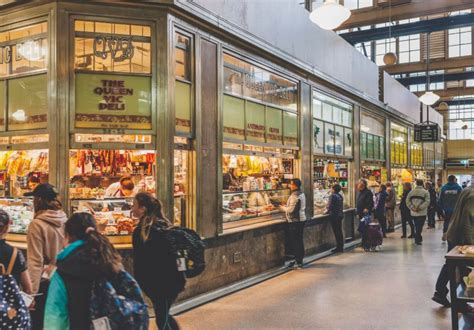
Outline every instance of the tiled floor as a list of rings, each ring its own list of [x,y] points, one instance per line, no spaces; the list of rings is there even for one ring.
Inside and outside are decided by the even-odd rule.
[[[423,247],[415,246],[412,240],[402,240],[398,231],[385,239],[381,252],[371,253],[363,252],[361,248],[320,260],[301,270],[295,270],[252,287],[179,315],[177,319],[183,329],[269,329],[273,328],[294,329],[450,329],[450,315],[448,309],[442,308],[430,300],[438,273],[443,263],[447,245],[441,242],[441,224],[437,223],[439,228],[427,230],[425,225]]]

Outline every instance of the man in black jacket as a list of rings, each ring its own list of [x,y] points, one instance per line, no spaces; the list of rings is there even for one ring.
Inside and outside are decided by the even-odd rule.
[[[365,211],[366,212],[371,213],[374,207],[373,194],[367,187],[368,185],[366,180],[364,179],[360,179],[359,181],[358,188],[359,192],[357,198],[356,210],[358,215],[359,219],[363,219]]]

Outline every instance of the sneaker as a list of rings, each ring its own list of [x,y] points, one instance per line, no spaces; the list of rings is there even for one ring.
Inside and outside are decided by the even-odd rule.
[[[414,236],[413,234],[407,237],[410,238],[410,239],[415,237]]]
[[[442,237],[442,241],[445,242],[443,241],[447,241],[447,233],[444,233]]]
[[[437,292],[436,291],[431,299],[435,302],[447,308],[449,308],[451,307],[451,303],[449,301],[446,296],[444,296]]]
[[[415,244],[421,246],[422,244],[422,243],[420,240],[419,242],[415,242]]]
[[[286,268],[287,268],[291,269],[296,268],[297,264],[296,265],[296,261],[291,261],[286,264]]]

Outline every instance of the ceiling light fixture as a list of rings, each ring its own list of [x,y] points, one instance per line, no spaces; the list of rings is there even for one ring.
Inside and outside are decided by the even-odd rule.
[[[338,27],[344,22],[351,16],[351,11],[347,8],[339,4],[337,0],[326,0],[325,2],[316,6],[309,16],[312,22],[316,24],[320,27],[326,30],[333,30]]]
[[[429,70],[430,52],[430,33],[428,33],[427,36],[427,48],[426,69],[426,91],[423,95],[419,97],[419,101],[428,106],[430,106],[437,102],[440,98],[440,96],[436,94],[429,90],[430,88],[430,74]]]
[[[392,44],[391,39],[391,28],[392,24],[391,13],[391,0],[389,0],[389,40],[388,38],[389,46],[389,52],[384,55],[383,60],[384,64],[387,65],[392,65],[396,64],[398,59],[397,56],[391,49]]]

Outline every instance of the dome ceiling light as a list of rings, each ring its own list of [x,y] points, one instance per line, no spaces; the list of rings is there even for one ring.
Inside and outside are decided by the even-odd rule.
[[[316,6],[309,16],[312,22],[316,24],[323,29],[328,30],[333,30],[338,27],[344,22],[351,16],[351,11],[338,3],[338,0],[326,0],[325,2]]]

